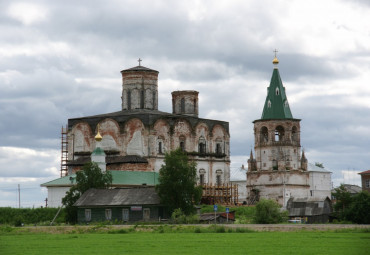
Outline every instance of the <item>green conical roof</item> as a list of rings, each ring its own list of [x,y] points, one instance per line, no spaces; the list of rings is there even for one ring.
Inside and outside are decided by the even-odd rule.
[[[282,83],[278,69],[274,68],[267,94],[261,119],[265,120],[274,119],[293,119],[293,117],[289,106],[284,87]]]

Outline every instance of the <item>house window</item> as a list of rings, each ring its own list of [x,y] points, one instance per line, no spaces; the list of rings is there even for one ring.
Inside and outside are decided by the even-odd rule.
[[[85,209],[85,221],[91,221],[91,209]]]
[[[111,220],[112,217],[112,213],[111,209],[105,209],[105,219],[107,220]]]
[[[368,180],[365,180],[365,186],[366,188],[370,188],[370,179],[366,179]]]
[[[123,221],[129,221],[129,209],[123,209],[122,212],[122,217]]]
[[[149,220],[150,218],[150,209],[148,208],[144,208],[143,211],[143,219],[145,220]]]
[[[218,186],[222,184],[222,170],[216,170],[216,185]]]

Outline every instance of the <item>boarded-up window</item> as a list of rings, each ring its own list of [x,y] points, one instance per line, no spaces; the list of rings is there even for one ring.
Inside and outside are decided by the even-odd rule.
[[[91,209],[85,209],[85,221],[91,221]]]
[[[144,208],[143,211],[143,219],[145,220],[149,220],[150,218],[150,209],[148,208]]]

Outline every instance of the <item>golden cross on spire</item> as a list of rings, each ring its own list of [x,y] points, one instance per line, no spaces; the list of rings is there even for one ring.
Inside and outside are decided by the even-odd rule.
[[[275,53],[275,57],[276,59],[277,55],[278,50],[276,48],[273,52]]]
[[[139,57],[138,62],[139,62],[139,66],[141,66],[141,61],[142,61]]]

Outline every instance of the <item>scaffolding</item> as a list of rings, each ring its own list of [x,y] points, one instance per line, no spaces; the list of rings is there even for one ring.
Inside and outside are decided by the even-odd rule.
[[[67,164],[68,156],[68,139],[67,135],[68,131],[68,129],[66,126],[65,129],[62,125],[61,134],[61,164],[60,173],[61,177],[67,176],[68,174],[68,168]]]
[[[202,197],[201,202],[205,204],[215,204],[230,205],[234,205],[238,204],[238,185],[234,185],[230,184],[226,183],[228,184],[217,185],[207,184],[203,184],[202,187],[203,192],[202,193]]]

